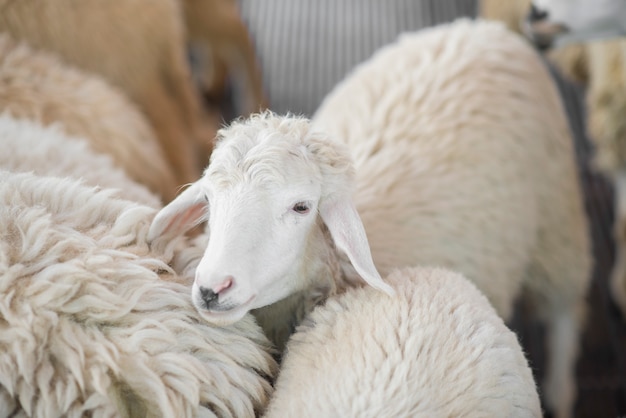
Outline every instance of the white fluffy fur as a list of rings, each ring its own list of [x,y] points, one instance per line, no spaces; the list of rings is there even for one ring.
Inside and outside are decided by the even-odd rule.
[[[542,416],[535,384],[529,367],[514,333],[507,328],[486,299],[472,284],[459,274],[440,269],[416,268],[396,271],[385,279],[397,290],[395,298],[386,297],[370,288],[352,289],[340,296],[329,298],[325,305],[315,309],[289,341],[275,390],[265,417],[360,417],[533,417],[538,418]]]
[[[403,37],[359,67],[325,99],[314,119],[316,127],[344,140],[352,151],[357,172],[355,202],[367,231],[376,265],[384,275],[396,266],[423,264],[441,265],[461,272],[480,288],[505,320],[510,318],[514,300],[523,292],[535,301],[538,318],[548,321],[548,368],[545,392],[547,403],[561,416],[569,416],[575,397],[574,375],[579,333],[583,318],[591,264],[588,227],[581,196],[571,136],[558,92],[537,54],[525,41],[497,23],[461,21]]]
[[[145,204],[157,208],[161,206],[160,199],[150,192],[143,186],[130,179],[122,169],[116,166],[114,161],[109,155],[97,153],[91,149],[88,139],[68,136],[59,124],[43,127],[37,122],[30,120],[17,120],[5,113],[0,115],[0,141],[2,148],[0,155],[0,169],[16,172],[31,172],[44,176],[69,177],[83,180],[87,185],[116,189],[117,195],[125,199]]]
[[[538,317],[547,320],[550,364],[545,388],[548,404],[564,416],[568,415],[575,397],[574,368],[590,270],[590,248],[570,134],[558,93],[539,57],[524,40],[495,23],[462,21],[403,37],[360,66],[325,99],[310,128],[304,119],[264,114],[224,129],[205,175],[158,214],[150,230],[151,239],[169,232],[180,233],[207,214],[211,238],[197,272],[193,300],[210,321],[228,324],[246,311],[283,299],[278,303],[255,312],[266,329],[279,336],[326,295],[364,281],[387,291],[376,269],[386,276],[393,268],[423,264],[444,266],[463,273],[480,287],[503,318],[509,319],[515,299],[525,291],[535,302]],[[343,140],[351,151],[356,171],[356,191],[352,197],[352,168],[344,146],[335,140]],[[293,214],[298,202],[306,203],[309,214]],[[375,268],[370,268],[369,240]],[[215,290],[202,297],[201,287]],[[358,230],[364,226],[367,238]]]
[[[269,353],[269,343],[250,316],[228,328],[214,328],[202,321],[189,298],[189,281],[203,249],[184,240],[156,241],[150,248],[145,239],[155,209],[110,197],[113,193],[84,186],[74,180],[4,172],[0,173],[0,309],[0,416],[74,417],[91,416],[251,417],[263,409],[271,390],[269,382],[277,368]]]

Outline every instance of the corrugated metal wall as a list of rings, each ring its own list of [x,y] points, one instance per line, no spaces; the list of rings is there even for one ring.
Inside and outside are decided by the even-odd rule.
[[[368,58],[375,49],[392,41],[402,32],[415,30],[450,20],[458,16],[473,16],[476,9],[476,0],[451,1],[447,0],[389,0],[240,0],[241,11],[255,42],[264,75],[264,80],[271,107],[278,112],[290,112],[308,115],[313,113],[327,92],[357,64]]]

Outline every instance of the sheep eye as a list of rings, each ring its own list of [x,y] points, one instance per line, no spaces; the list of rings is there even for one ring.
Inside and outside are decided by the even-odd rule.
[[[309,212],[309,209],[308,205],[304,202],[298,202],[293,206],[292,210],[297,213],[301,214],[305,214]]]

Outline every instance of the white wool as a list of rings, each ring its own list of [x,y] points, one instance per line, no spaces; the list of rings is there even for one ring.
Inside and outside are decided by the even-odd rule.
[[[289,341],[272,398],[265,417],[360,417],[536,417],[542,416],[539,400],[531,371],[514,333],[507,328],[486,299],[472,284],[459,274],[441,269],[415,268],[395,271],[385,280],[396,289],[396,297],[387,297],[370,288],[352,289],[339,296],[333,297],[312,312]]]
[[[68,136],[59,124],[43,127],[37,122],[25,119],[18,120],[5,113],[0,115],[0,140],[2,147],[0,154],[0,169],[16,172],[30,172],[45,176],[70,177],[83,180],[87,185],[116,189],[116,194],[123,198],[145,204],[156,208],[161,206],[160,200],[143,186],[130,179],[124,171],[118,167],[109,155],[96,153],[89,145],[89,141],[83,138]]]
[[[314,126],[347,143],[355,161],[357,190],[354,198],[368,235],[375,264],[383,275],[397,267],[423,264],[443,266],[461,272],[481,289],[505,321],[510,317],[514,301],[523,291],[535,301],[537,316],[547,321],[549,346],[546,391],[547,404],[567,416],[575,399],[574,366],[591,265],[588,228],[581,197],[571,137],[559,95],[536,52],[520,37],[507,31],[500,23],[460,21],[401,37],[398,42],[383,49],[359,67],[329,94],[314,118]]]
[[[203,322],[190,301],[190,275],[203,252],[183,238],[147,244],[146,237],[155,209],[115,198],[111,190],[99,191],[73,180],[1,171],[0,176],[0,343],[0,416],[76,417],[91,416],[253,417],[263,410],[271,391],[270,380],[276,371],[267,340],[249,315],[231,327],[215,328]]]

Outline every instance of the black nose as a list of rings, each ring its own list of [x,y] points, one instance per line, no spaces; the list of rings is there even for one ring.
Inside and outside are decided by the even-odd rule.
[[[203,301],[206,309],[208,309],[217,302],[218,296],[218,294],[211,289],[210,288],[200,287],[200,294]]]
[[[531,3],[531,8],[527,16],[527,20],[532,23],[533,22],[535,22],[547,19],[549,15],[550,14],[546,11],[538,9],[535,5]]]

